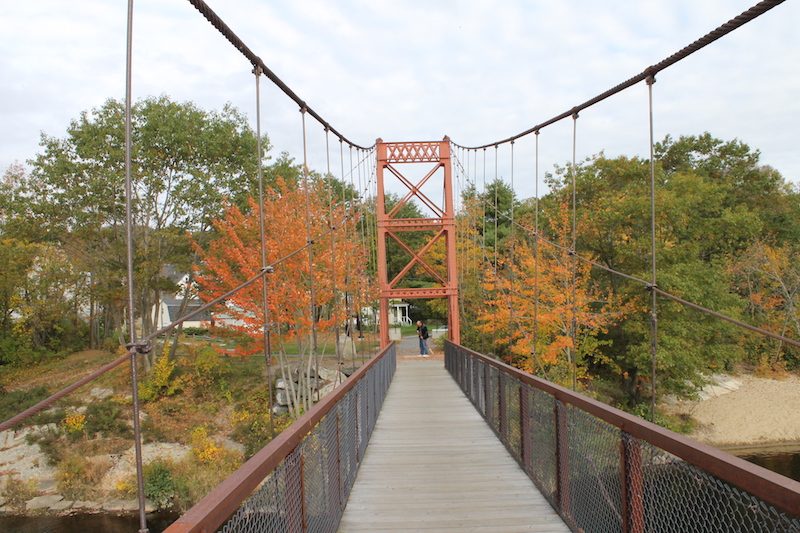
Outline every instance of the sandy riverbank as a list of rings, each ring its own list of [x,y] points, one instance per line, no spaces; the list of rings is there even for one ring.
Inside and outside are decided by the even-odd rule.
[[[738,385],[733,387],[713,387],[713,393],[706,398],[695,402],[680,402],[672,408],[678,412],[688,414],[699,423],[691,437],[717,447],[742,447],[784,443],[800,443],[800,377],[792,376],[779,380],[743,375],[730,380]]]

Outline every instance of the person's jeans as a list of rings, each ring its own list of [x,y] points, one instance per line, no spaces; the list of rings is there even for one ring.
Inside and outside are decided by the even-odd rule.
[[[420,355],[424,355],[428,354],[427,340],[422,338],[423,337],[419,337],[419,341]]]

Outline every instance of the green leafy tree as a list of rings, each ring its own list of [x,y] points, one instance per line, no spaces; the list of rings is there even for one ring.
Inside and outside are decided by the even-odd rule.
[[[137,303],[144,333],[152,332],[155,322],[156,304],[164,290],[174,292],[178,288],[162,275],[164,264],[176,264],[188,270],[193,258],[189,246],[188,232],[201,236],[210,230],[212,218],[220,213],[228,203],[246,206],[245,199],[256,190],[256,139],[243,114],[229,105],[218,111],[204,111],[190,102],[179,103],[162,96],[142,99],[133,107],[133,168]],[[106,337],[118,329],[124,319],[125,297],[124,194],[124,110],[121,101],[109,100],[100,107],[83,113],[69,125],[65,138],[41,136],[41,153],[32,161],[32,174],[19,181],[16,188],[19,198],[9,218],[27,220],[30,226],[43,228],[37,238],[52,241],[71,251],[76,270],[88,274],[92,331]],[[291,168],[294,162],[282,156],[277,164]],[[265,162],[269,145],[265,138]]]

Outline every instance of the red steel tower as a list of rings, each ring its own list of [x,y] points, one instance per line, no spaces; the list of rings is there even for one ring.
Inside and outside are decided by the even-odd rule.
[[[443,141],[423,142],[385,142],[377,139],[377,235],[378,275],[380,287],[380,309],[379,314],[381,347],[389,345],[389,300],[393,298],[408,299],[448,298],[448,338],[455,343],[460,343],[460,333],[456,255],[455,212],[453,199],[452,176],[449,139],[445,137]],[[393,239],[412,259],[389,281],[386,252],[388,238]],[[384,179],[386,171],[408,189],[399,202],[386,212]],[[406,288],[397,286],[417,264],[435,281],[437,286],[424,288]],[[425,259],[425,255],[442,238],[445,242],[445,251],[446,276],[442,275]],[[434,214],[432,218],[401,218],[397,216],[401,208],[414,198]],[[400,170],[404,165],[433,163],[433,167],[415,184]],[[425,231],[432,235],[420,249],[414,250],[403,241],[401,233]],[[444,205],[439,205],[421,191],[423,186],[442,179]]]

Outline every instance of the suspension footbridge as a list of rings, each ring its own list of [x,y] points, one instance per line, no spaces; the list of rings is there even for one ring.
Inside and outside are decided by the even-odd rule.
[[[800,342],[692,301],[659,284],[656,241],[656,195],[653,126],[656,75],[779,5],[781,1],[766,0],[621,83],[516,135],[475,146],[462,145],[447,137],[433,141],[353,143],[303,100],[202,0],[189,1],[245,58],[255,77],[256,131],[261,143],[261,80],[268,79],[300,108],[303,143],[302,188],[309,194],[308,138],[319,125],[331,176],[331,140],[339,142],[340,179],[350,178],[353,189],[366,199],[343,196],[346,215],[315,235],[306,209],[306,243],[282,257],[268,257],[265,234],[264,187],[261,144],[258,148],[260,246],[258,267],[241,283],[144,338],[138,338],[133,318],[129,322],[127,353],[0,425],[0,431],[11,428],[122,364],[130,364],[141,532],[147,531],[137,390],[137,363],[161,334],[247,290],[257,290],[270,402],[273,392],[269,285],[288,259],[304,256],[312,272],[322,239],[332,235],[346,241],[355,236],[375,244],[366,254],[375,274],[364,287],[337,286],[336,271],[325,290],[341,294],[349,332],[357,294],[374,293],[378,304],[379,348],[356,370],[168,528],[169,533],[195,532],[414,531],[490,531],[575,532],[800,531],[800,484],[578,393],[577,351],[579,322],[576,283],[579,264],[631,282],[647,294],[651,361],[652,417],[656,400],[659,302],[669,302],[796,348]],[[495,237],[499,217],[509,220],[511,231],[526,235],[535,245],[533,330],[518,333],[531,341],[531,369],[539,354],[539,249],[563,255],[572,283],[564,287],[566,335],[564,350],[569,362],[571,389],[557,385],[461,344],[461,276],[470,269],[489,268],[497,281],[505,261],[514,262],[515,247],[504,251],[482,245],[480,258],[458,247],[459,232],[455,189],[476,186],[480,156],[485,180],[487,151],[497,169],[498,147],[508,145],[511,156],[511,186],[514,179],[514,145],[527,141],[535,143],[536,196],[534,226],[519,223],[513,208],[500,214],[496,190],[493,204],[477,206],[486,239],[486,209],[492,209]],[[597,104],[631,87],[646,86],[650,152],[649,275],[646,280],[599,262],[579,250],[575,175],[579,117]],[[564,121],[571,126],[572,140],[567,242],[552,240],[539,225],[539,138],[549,126]],[[442,299],[448,319],[443,357],[424,359],[403,352],[390,340],[389,313],[391,299]],[[126,185],[129,317],[135,317],[133,261],[136,235],[132,218],[131,53],[133,2],[129,2],[129,42],[126,109]],[[318,289],[310,275],[308,315],[314,345],[319,321]],[[430,217],[403,217],[403,207],[415,202],[428,210]],[[423,288],[403,282],[414,271],[422,271],[433,281]],[[392,179],[404,192],[396,203],[387,203],[387,183]],[[393,249],[410,259],[392,271],[387,267]],[[405,235],[421,231],[427,238],[412,247]],[[520,312],[509,297],[507,312],[512,324]],[[336,238],[330,238],[330,255],[335,255]],[[511,277],[509,295],[520,289]]]

